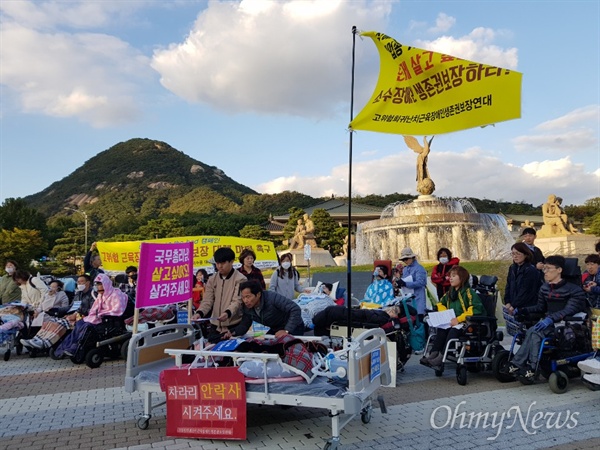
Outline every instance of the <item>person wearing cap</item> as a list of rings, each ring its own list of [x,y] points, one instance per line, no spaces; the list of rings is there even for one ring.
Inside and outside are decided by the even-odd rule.
[[[524,228],[521,234],[522,241],[527,245],[533,254],[533,258],[532,263],[537,269],[541,271],[543,270],[545,258],[542,252],[539,248],[534,245],[534,242],[536,238],[536,229],[529,227]]]
[[[511,314],[526,315],[532,313],[545,313],[545,317],[532,327],[528,329],[523,342],[506,369],[508,375],[521,376],[528,380],[533,380],[535,376],[535,369],[538,359],[540,346],[543,339],[554,334],[554,324],[563,320],[568,316],[573,316],[581,312],[585,312],[587,307],[584,289],[562,278],[562,273],[565,266],[565,257],[558,255],[552,255],[547,258],[543,269],[545,281],[539,291],[537,304],[533,306],[515,308]]]
[[[401,279],[396,283],[400,288],[405,287],[411,289],[413,289],[415,298],[413,306],[417,309],[418,315],[420,320],[423,320],[425,314],[426,296],[427,273],[426,269],[417,262],[417,257],[409,247],[402,249],[399,260],[406,266],[403,269]]]

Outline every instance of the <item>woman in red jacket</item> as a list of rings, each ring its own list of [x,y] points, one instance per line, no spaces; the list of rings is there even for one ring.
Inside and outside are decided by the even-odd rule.
[[[459,265],[460,261],[458,258],[453,258],[450,250],[446,248],[440,248],[437,253],[437,257],[439,264],[435,266],[432,271],[431,280],[436,286],[438,299],[441,299],[445,293],[446,294],[450,287],[450,283],[448,273],[452,267]]]

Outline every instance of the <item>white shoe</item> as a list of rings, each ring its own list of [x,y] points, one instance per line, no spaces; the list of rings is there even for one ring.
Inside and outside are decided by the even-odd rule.
[[[577,366],[582,372],[592,374],[600,374],[600,361],[597,359],[593,358],[578,362]]]
[[[585,374],[583,377],[583,379],[593,384],[600,386],[600,374]]]

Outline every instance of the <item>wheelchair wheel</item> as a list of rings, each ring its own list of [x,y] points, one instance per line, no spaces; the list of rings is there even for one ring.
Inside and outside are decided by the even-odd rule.
[[[55,349],[53,346],[51,349],[50,347],[49,354],[50,358],[54,360],[60,360],[64,358],[64,355],[60,356],[57,356],[55,353]]]
[[[126,361],[127,359],[128,351],[130,340],[131,339],[127,339],[121,344],[120,353],[121,358],[125,360]]]
[[[70,361],[77,365],[83,364],[85,361],[85,354],[82,349],[78,349],[76,353],[72,356],[70,356]]]
[[[550,376],[548,380],[550,388],[554,393],[559,394],[565,393],[567,391],[569,380],[568,376],[562,371],[558,370],[558,371],[553,372]]]
[[[509,363],[509,359],[510,351],[502,350],[495,354],[492,360],[492,371],[497,380],[503,383],[515,381],[516,379],[515,377],[505,372],[507,369]]]
[[[85,362],[87,366],[93,369],[100,367],[104,359],[104,355],[101,348],[95,348],[89,351],[88,351],[85,357]]]
[[[459,385],[464,386],[467,384],[467,367],[463,365],[459,365],[456,371],[456,375],[457,381]]]

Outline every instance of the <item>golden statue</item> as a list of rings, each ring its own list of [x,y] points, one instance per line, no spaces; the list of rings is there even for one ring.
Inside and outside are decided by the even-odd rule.
[[[405,144],[411,149],[418,154],[416,167],[417,171],[416,182],[417,180],[417,191],[423,195],[431,195],[435,189],[435,185],[430,176],[427,166],[428,154],[429,156],[431,142],[433,141],[433,136],[428,143],[426,135],[423,139],[423,145],[422,147],[414,136],[404,136]]]

